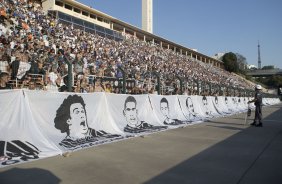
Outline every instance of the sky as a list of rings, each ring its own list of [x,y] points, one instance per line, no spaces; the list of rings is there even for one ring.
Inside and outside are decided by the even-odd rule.
[[[260,51],[262,67],[268,65],[273,65],[277,68],[282,68],[282,0],[186,0],[153,0],[153,34],[187,47],[209,56],[213,56],[217,53],[228,52],[238,53],[244,56],[249,64],[257,65],[258,61],[258,41],[260,44]],[[82,3],[118,19],[135,26],[141,29],[142,23],[142,0],[76,0]]]

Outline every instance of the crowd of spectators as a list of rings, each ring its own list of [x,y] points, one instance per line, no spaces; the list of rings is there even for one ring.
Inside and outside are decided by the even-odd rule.
[[[144,93],[156,93],[157,87],[156,77],[153,73],[158,73],[162,80],[162,90],[164,94],[179,94],[179,82],[177,82],[176,77],[182,77],[186,82],[184,94],[194,94],[196,90],[195,85],[190,85],[197,80],[215,85],[223,85],[244,88],[251,88],[252,86],[241,78],[224,70],[183,55],[175,52],[170,49],[165,49],[153,43],[148,43],[140,40],[130,35],[124,35],[124,40],[120,41],[113,40],[83,31],[79,29],[75,29],[72,24],[63,24],[54,18],[43,12],[40,1],[32,0],[0,0],[0,74],[0,89],[20,88],[37,89],[51,91],[67,91],[68,69],[68,65],[72,65],[74,80],[72,88],[75,92],[87,93],[92,92],[107,92],[120,93],[122,84],[121,80],[114,80],[123,77],[125,71],[126,78],[134,80],[134,83],[127,83],[127,93],[137,94]]]

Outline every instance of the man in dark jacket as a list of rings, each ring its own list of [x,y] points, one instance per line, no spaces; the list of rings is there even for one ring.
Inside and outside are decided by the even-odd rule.
[[[254,122],[250,124],[253,126],[260,127],[264,126],[262,124],[262,98],[261,89],[262,89],[261,85],[256,85],[255,90],[255,98],[247,103],[251,103],[254,102],[255,106],[255,115]]]

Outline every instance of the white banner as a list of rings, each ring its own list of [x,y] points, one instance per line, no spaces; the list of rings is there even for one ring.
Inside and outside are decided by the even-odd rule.
[[[167,127],[162,125],[154,113],[152,113],[152,108],[151,104],[147,95],[124,95],[110,94],[106,94],[107,104],[109,112],[120,131],[123,131],[127,135],[141,134],[140,135],[151,133],[153,132],[167,129]]]
[[[191,122],[197,122],[202,121],[204,116],[201,108],[200,107],[198,100],[198,96],[189,96],[179,95],[178,97],[181,108],[184,115],[187,120]]]
[[[160,122],[164,125],[168,126],[171,128],[175,127],[182,126],[187,123],[188,123],[188,121],[184,115],[179,104],[179,100],[178,100],[177,96],[169,96],[153,95],[149,95],[150,100],[152,105],[153,113],[156,114],[157,117],[159,121]]]
[[[230,112],[225,100],[225,97],[221,96],[214,96],[216,97],[211,97],[214,107],[218,114],[222,115],[223,116],[230,114],[232,113]]]
[[[28,102],[24,95],[24,91],[20,90],[13,90],[15,91],[0,92],[1,97],[0,100],[1,109],[0,114],[1,119],[0,122],[0,156],[2,159],[0,160],[1,166],[9,165],[18,163],[26,161],[29,161],[54,155],[59,154],[60,150],[56,148],[55,144],[46,139],[45,134],[44,136],[40,130],[40,126],[34,121],[29,108],[28,107]]]
[[[52,156],[64,153],[124,139],[135,136],[139,136],[182,126],[201,121],[215,117],[228,115],[247,110],[248,107],[247,102],[253,98],[186,96],[132,95],[111,94],[101,93],[84,94],[66,93],[53,93],[42,91],[16,90],[8,91],[0,91],[0,103],[1,107],[0,112],[0,167],[23,162]],[[279,99],[265,98],[263,101],[264,105],[272,105],[280,102]]]
[[[87,147],[123,138],[118,130],[113,123],[109,123],[105,124],[104,122],[110,122],[108,116],[103,116],[107,113],[104,94],[105,93],[84,94],[54,93],[47,95],[45,91],[36,92],[38,91],[26,91],[26,95],[29,100],[30,109],[35,121],[40,126],[40,131],[44,133],[50,142],[54,142],[59,149],[68,151]]]

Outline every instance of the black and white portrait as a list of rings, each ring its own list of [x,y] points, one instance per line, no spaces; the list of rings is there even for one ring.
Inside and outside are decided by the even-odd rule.
[[[98,141],[102,138],[109,138],[120,137],[120,135],[109,134],[104,131],[98,131],[94,129],[89,127],[87,120],[86,104],[81,96],[75,95],[69,95],[63,102],[60,106],[56,112],[56,116],[54,120],[55,128],[59,130],[67,136],[58,144],[67,148],[72,148],[78,146],[82,144]]]
[[[170,118],[169,112],[170,113],[168,100],[166,98],[162,98],[160,101],[160,110],[164,118],[163,124],[164,123],[166,125],[176,125],[183,124],[183,122],[177,119],[174,119]]]
[[[211,110],[210,112],[208,101],[206,96],[203,96],[202,100],[203,108],[205,115],[210,116],[211,114]]]
[[[233,97],[232,100],[233,104],[236,105],[237,105],[237,101],[235,97]]]
[[[136,100],[133,96],[128,96],[125,101],[124,104],[123,114],[126,120],[127,124],[124,128],[124,132],[133,133],[140,133],[155,130],[155,131],[160,130],[167,128],[168,127],[162,126],[155,126],[148,123],[144,121],[140,121],[138,117],[137,101]]]
[[[229,98],[225,97],[225,105],[228,105],[228,99]]]
[[[216,107],[218,104],[218,98],[219,97],[215,96],[215,101]]]
[[[186,107],[189,114],[188,115],[188,119],[191,121],[195,120],[197,115],[195,111],[193,102],[191,98],[192,97],[187,97],[186,102]]]

